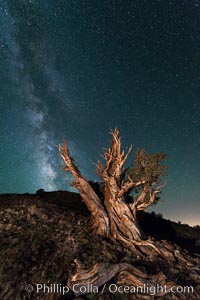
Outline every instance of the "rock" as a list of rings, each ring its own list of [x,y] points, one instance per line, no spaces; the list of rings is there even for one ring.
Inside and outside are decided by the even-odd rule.
[[[170,251],[164,247],[163,246],[162,244],[161,250],[165,258],[171,262],[175,262],[175,256],[174,256],[173,252]]]
[[[175,250],[175,246],[166,241],[164,241],[163,246],[168,250],[173,252]]]
[[[36,205],[33,205],[28,208],[28,213],[29,211],[30,215],[34,216],[34,215],[43,220],[46,221],[49,219],[48,214],[42,209],[36,207]]]

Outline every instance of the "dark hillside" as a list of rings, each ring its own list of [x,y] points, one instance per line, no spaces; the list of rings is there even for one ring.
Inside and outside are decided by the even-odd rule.
[[[89,213],[83,202],[78,194],[63,191],[53,192],[46,192],[40,190],[35,194],[11,194],[0,195],[0,299],[7,300],[36,300],[75,299],[75,296],[70,292],[66,294],[64,298],[59,295],[43,293],[36,294],[35,290],[29,293],[24,290],[27,283],[31,284],[35,288],[36,283],[58,283],[63,285],[67,285],[67,277],[69,272],[73,271],[74,265],[74,259],[78,259],[83,262],[86,266],[90,266],[97,262],[112,263],[116,264],[120,262],[125,263],[134,263],[137,267],[143,271],[146,269],[156,273],[159,268],[165,269],[161,262],[151,263],[149,259],[139,260],[135,254],[124,248],[118,243],[114,243],[109,240],[105,240],[98,236],[94,236],[90,228]],[[194,244],[200,237],[199,230],[188,226],[179,224],[164,219],[154,214],[144,213],[139,215],[140,224],[145,233],[152,236],[157,244],[162,242],[168,247],[174,249],[178,253],[182,253],[191,263],[191,267],[200,261],[198,256],[199,250]],[[164,270],[168,275],[170,280],[175,281],[179,285],[186,283],[193,285],[196,291],[196,294],[200,296],[198,281],[193,273],[188,273],[184,267],[184,263],[179,265],[174,265],[171,270]],[[99,296],[90,295],[84,296],[78,299],[121,299],[116,295]],[[172,298],[169,294],[158,299],[189,299],[185,297],[179,298]],[[123,299],[142,299],[136,296],[130,297],[125,295]],[[152,296],[145,296],[145,299],[153,299]],[[182,247],[188,250],[181,249]]]

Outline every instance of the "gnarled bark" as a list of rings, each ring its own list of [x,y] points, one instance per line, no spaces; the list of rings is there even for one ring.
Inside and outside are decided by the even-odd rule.
[[[71,172],[75,180],[75,181],[72,185],[78,189],[84,201],[91,213],[93,218],[93,226],[100,235],[120,241],[124,246],[134,250],[135,252],[135,245],[150,245],[153,243],[142,241],[145,238],[138,224],[136,214],[137,210],[145,209],[149,205],[154,203],[156,194],[159,192],[159,188],[154,189],[145,187],[145,180],[134,181],[129,177],[125,179],[124,165],[132,148],[132,145],[126,154],[121,149],[121,139],[117,128],[111,133],[112,137],[112,142],[110,148],[104,150],[103,156],[105,160],[105,166],[102,165],[100,161],[97,164],[97,172],[104,182],[104,202],[102,205],[101,201],[91,186],[74,163],[66,143],[65,141],[63,146],[59,145],[58,147],[60,154],[66,165],[65,169]],[[140,195],[132,204],[128,204],[125,199],[125,194],[132,188],[144,187]],[[148,193],[150,193],[150,199],[148,203],[145,203],[144,199]]]
[[[90,185],[87,180],[81,173],[77,166],[75,164],[70,154],[66,141],[64,141],[64,146],[58,145],[59,152],[65,163],[66,164],[65,169],[66,170],[71,172],[75,180],[70,186],[74,186],[78,189],[81,196],[88,209],[91,213],[93,220],[93,227],[96,233],[106,237],[110,237],[109,224],[109,220],[106,212],[99,198],[94,191]]]
[[[161,271],[155,275],[149,275],[143,272],[137,268],[127,263],[111,264],[102,263],[98,263],[87,269],[82,263],[75,259],[76,269],[75,274],[71,274],[69,275],[67,284],[72,291],[78,296],[82,294],[93,293],[101,293],[107,289],[109,292],[109,284],[105,284],[115,277],[116,277],[116,284],[119,286],[123,286],[130,287],[130,290],[137,287],[137,291],[139,291],[144,294],[148,294],[150,289],[155,288],[155,296],[162,296],[169,293],[171,287],[176,284],[170,282],[166,282],[166,277]],[[163,287],[165,284],[166,288],[162,288],[158,289],[158,286]]]

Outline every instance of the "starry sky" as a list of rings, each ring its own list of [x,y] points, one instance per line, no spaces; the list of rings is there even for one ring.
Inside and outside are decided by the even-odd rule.
[[[193,225],[200,224],[200,103],[200,0],[125,0],[81,0],[0,0],[0,79],[1,83],[0,96],[0,193],[31,193],[41,188],[47,191],[69,189],[70,174],[64,173],[61,159],[55,146],[66,138],[72,154],[84,175],[93,180],[98,180],[95,170],[95,164],[104,147],[108,146],[110,138],[108,131],[117,126],[120,130],[125,149],[132,143],[133,149],[127,164],[132,165],[134,152],[139,146],[150,152],[164,152],[169,156],[166,162],[169,167],[168,184],[163,191],[162,200],[153,210],[162,214],[166,218]]]

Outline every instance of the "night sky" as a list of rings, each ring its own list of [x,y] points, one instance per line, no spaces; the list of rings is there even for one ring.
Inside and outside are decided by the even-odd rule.
[[[134,152],[139,146],[150,152],[165,152],[168,156],[167,163],[169,167],[168,184],[162,195],[163,202],[152,208],[157,212],[162,213],[164,217],[193,225],[200,224],[200,74],[200,0],[136,0],[132,1],[116,0],[87,1],[71,0],[0,0],[0,78],[1,82],[0,97],[0,193],[31,193],[41,188],[47,191],[69,189],[70,174],[64,173],[62,161],[54,145],[62,142],[65,137],[68,142],[69,147],[83,174],[93,180],[98,180],[94,166],[102,151],[102,147],[107,147],[110,139],[109,130],[117,126],[120,130],[124,147],[133,144],[133,150],[127,164],[132,165]]]

